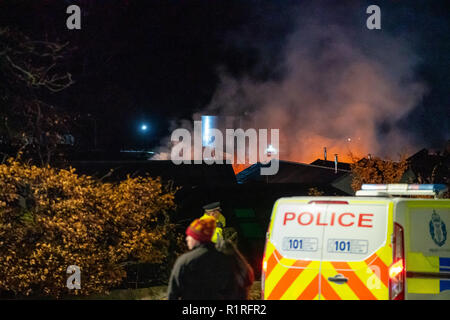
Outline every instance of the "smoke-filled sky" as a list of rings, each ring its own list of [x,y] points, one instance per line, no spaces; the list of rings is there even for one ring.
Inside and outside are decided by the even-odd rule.
[[[327,147],[329,154],[337,153],[341,159],[348,159],[349,152],[361,157],[370,153],[382,156],[397,157],[400,153],[407,154],[417,150],[424,141],[419,136],[410,134],[411,127],[400,127],[399,123],[420,104],[427,91],[427,84],[416,72],[420,59],[408,41],[400,35],[393,35],[382,30],[373,31],[366,28],[364,21],[368,15],[360,8],[360,17],[343,24],[342,19],[345,9],[334,14],[318,13],[324,7],[319,4],[312,6],[298,6],[289,18],[293,20],[292,30],[284,37],[277,55],[266,68],[273,69],[273,75],[263,79],[246,74],[236,78],[222,70],[219,84],[209,105],[200,113],[237,116],[247,114],[247,127],[280,129],[280,158],[289,160],[307,162],[323,156],[323,147]],[[259,49],[262,55],[269,50],[262,42]]]
[[[349,155],[364,156],[370,153],[385,157],[397,158],[401,155],[408,155],[431,143],[442,142],[449,137],[448,118],[448,97],[443,97],[441,106],[428,106],[424,116],[419,119],[413,115],[423,112],[424,99],[435,88],[420,72],[424,65],[430,64],[429,57],[420,53],[424,41],[439,41],[424,38],[419,22],[426,18],[416,20],[416,29],[403,25],[402,10],[382,6],[382,30],[370,30],[366,28],[366,5],[347,2],[340,7],[322,1],[287,4],[290,9],[275,17],[270,12],[261,12],[257,23],[242,29],[243,33],[229,34],[229,43],[244,51],[252,49],[258,61],[244,72],[233,72],[224,67],[217,69],[220,80],[208,105],[196,110],[197,114],[245,117],[244,126],[256,128],[280,129],[280,158],[294,161],[309,162],[323,157],[323,147],[327,147],[328,155],[339,154],[339,159],[350,160]],[[439,113],[444,115],[441,126],[430,128],[426,118],[438,117]],[[449,67],[448,57],[439,62],[432,61]],[[420,16],[411,7],[409,14]],[[431,130],[440,137],[430,138]]]
[[[244,124],[252,128],[280,128],[280,158],[307,162],[323,155],[323,147],[327,147],[330,159],[335,152],[344,160],[349,151],[361,156],[369,153],[396,158],[399,153],[411,153],[423,148],[440,148],[450,136],[450,54],[450,2],[446,0],[423,1],[289,0],[154,0],[150,1],[130,0],[54,0],[30,1],[7,0],[0,2],[0,25],[16,28],[36,40],[68,42],[71,50],[64,66],[72,73],[75,84],[65,91],[51,97],[53,105],[82,114],[90,114],[89,122],[95,119],[98,145],[103,148],[125,148],[138,144],[156,147],[161,146],[176,126],[189,126],[193,116],[200,114],[235,115],[245,118]],[[83,12],[82,30],[68,31],[65,26],[67,4],[78,4]],[[366,25],[366,8],[373,3],[381,7],[381,30],[367,30]],[[84,139],[92,140],[94,129],[85,129]],[[144,134],[138,130],[142,123],[148,124],[149,130]]]

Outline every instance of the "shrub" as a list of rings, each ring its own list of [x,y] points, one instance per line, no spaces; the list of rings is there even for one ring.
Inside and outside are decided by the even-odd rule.
[[[351,164],[352,182],[351,186],[354,191],[360,190],[361,186],[366,183],[379,184],[399,183],[408,167],[408,163],[404,156],[397,162],[390,160],[384,160],[378,157],[370,157],[357,160],[352,154],[353,163]]]
[[[88,176],[75,174],[75,169],[59,170],[47,166],[42,168],[22,163],[14,159],[10,159],[5,163],[0,165],[0,290],[12,292],[18,295],[44,295],[60,297],[66,294],[88,295],[94,293],[105,293],[111,288],[120,284],[126,275],[125,266],[131,263],[164,263],[173,247],[170,240],[174,238],[175,228],[169,219],[169,213],[174,207],[174,190],[162,184],[160,178],[142,177],[129,178],[119,183],[105,183]],[[65,286],[69,275],[65,272],[70,265],[77,265],[81,270],[81,290],[70,290]]]
[[[318,188],[314,187],[308,189],[308,196],[323,196],[324,194],[324,192],[320,191]]]

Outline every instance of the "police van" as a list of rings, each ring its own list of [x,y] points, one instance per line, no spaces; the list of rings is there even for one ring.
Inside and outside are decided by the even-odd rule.
[[[448,232],[450,225],[450,199],[438,199],[447,189],[445,185],[423,185],[390,184],[386,185],[363,185],[354,197],[291,197],[278,199],[274,206],[267,234],[262,269],[262,298],[270,300],[286,299],[290,300],[389,299],[393,300],[412,299],[450,299],[450,242]],[[421,197],[433,195],[434,198]]]

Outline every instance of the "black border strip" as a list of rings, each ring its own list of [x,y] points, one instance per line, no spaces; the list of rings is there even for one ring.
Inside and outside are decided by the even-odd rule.
[[[406,277],[409,278],[415,278],[434,279],[450,279],[450,272],[437,273],[429,272],[423,272],[407,271],[406,273]]]

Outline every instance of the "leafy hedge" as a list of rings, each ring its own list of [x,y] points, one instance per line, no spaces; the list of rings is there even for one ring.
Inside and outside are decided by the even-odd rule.
[[[401,157],[400,161],[396,162],[388,159],[386,160],[374,156],[357,160],[352,154],[353,162],[351,165],[352,179],[351,186],[354,191],[360,190],[362,185],[366,183],[379,184],[399,183],[408,167],[408,162],[404,156]]]
[[[0,291],[12,292],[18,295],[34,295],[59,297],[69,294],[86,295],[94,293],[103,293],[120,284],[126,275],[125,266],[131,263],[166,263],[177,237],[174,226],[169,220],[169,212],[174,209],[174,191],[161,183],[160,179],[147,177],[128,178],[120,183],[105,183],[88,176],[75,174],[75,169],[63,170],[54,169],[49,166],[42,168],[22,163],[15,159],[10,159],[5,163],[0,165]],[[65,286],[69,275],[65,272],[70,265],[77,265],[81,270],[81,290],[70,290]]]

